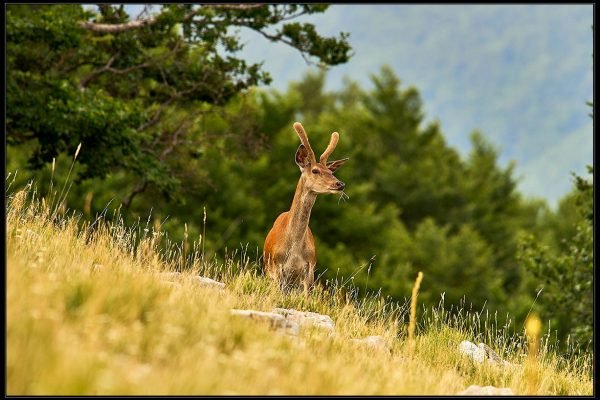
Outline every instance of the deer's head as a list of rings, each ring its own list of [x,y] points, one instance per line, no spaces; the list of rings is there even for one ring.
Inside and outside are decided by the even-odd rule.
[[[295,162],[299,167],[308,189],[317,193],[331,193],[333,194],[342,192],[346,185],[336,178],[333,173],[346,162],[349,158],[328,162],[327,159],[336,147],[340,136],[337,132],[333,132],[328,146],[321,156],[318,163],[311,147],[304,129],[300,123],[296,122],[293,126],[299,137],[302,143],[299,147],[295,156]]]

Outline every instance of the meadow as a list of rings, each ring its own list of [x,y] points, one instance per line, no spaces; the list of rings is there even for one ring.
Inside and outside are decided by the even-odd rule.
[[[108,222],[101,213],[94,222],[84,222],[76,212],[60,207],[61,199],[42,198],[31,182],[25,189],[7,191],[7,236],[7,395],[372,395],[454,395],[471,385],[505,387],[520,395],[592,395],[592,362],[590,354],[564,359],[549,343],[542,331],[538,352],[532,356],[523,327],[509,323],[499,327],[494,315],[465,307],[450,310],[441,302],[436,308],[423,308],[417,301],[414,340],[408,340],[410,304],[390,301],[377,294],[357,298],[350,279],[322,281],[308,297],[299,292],[283,293],[263,275],[261,261],[243,251],[234,252],[223,262],[203,260],[201,239],[166,244],[161,230],[143,221],[128,227],[117,217]],[[276,331],[261,322],[231,316],[230,309],[272,310],[275,306],[330,315],[336,326],[332,336],[316,329],[303,329],[297,337]],[[457,352],[460,341],[484,342],[513,365],[506,367],[476,363]],[[371,349],[350,340],[371,335],[383,336],[391,351]],[[226,284],[223,290],[198,286],[192,278],[195,274],[213,278]],[[182,271],[178,284],[168,283],[161,276],[167,271]],[[427,284],[428,275],[423,276],[422,286]]]

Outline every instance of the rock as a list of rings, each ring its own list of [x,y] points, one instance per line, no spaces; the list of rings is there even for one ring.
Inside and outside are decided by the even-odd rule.
[[[476,345],[468,341],[462,341],[459,346],[459,351],[470,358],[474,361],[478,363],[483,363],[485,359],[485,352]]]
[[[200,286],[217,288],[221,289],[225,289],[225,284],[217,281],[210,278],[198,276],[193,276],[192,278],[193,282],[200,285]],[[166,281],[172,282],[177,281],[182,281],[184,277],[188,276],[190,275],[185,275],[179,272],[164,272],[157,275],[161,278]]]
[[[483,343],[476,345],[468,341],[462,341],[459,346],[459,351],[463,354],[469,357],[474,361],[478,363],[482,364],[486,361],[489,363],[502,366],[507,366],[512,364],[504,360],[488,346]]]
[[[232,309],[230,314],[242,317],[269,322],[271,328],[283,330],[287,333],[293,335],[299,335],[300,325],[296,322],[281,315],[273,312],[266,312],[251,310],[244,310]]]
[[[459,395],[486,396],[496,396],[500,395],[505,396],[509,396],[514,395],[512,389],[508,388],[497,388],[493,386],[484,386],[484,387],[476,385],[471,385],[466,389],[456,394]]]
[[[504,360],[495,352],[490,347],[483,343],[479,343],[478,347],[484,351],[486,359],[489,361],[487,362],[493,362],[499,365],[506,366],[512,365],[510,363],[505,360]]]
[[[361,339],[355,338],[357,339],[351,339],[352,342],[363,345],[369,348],[378,350],[385,351],[391,355],[391,349],[387,342],[383,337],[379,336],[368,336]]]
[[[311,312],[304,312],[291,309],[275,308],[274,307],[273,312],[284,317],[286,319],[294,322],[303,327],[315,327],[333,333],[334,329],[334,322],[329,316]]]
[[[219,289],[223,289],[225,288],[225,284],[221,282],[219,282],[210,278],[198,276],[194,276],[193,279],[194,282],[204,287],[211,287]]]

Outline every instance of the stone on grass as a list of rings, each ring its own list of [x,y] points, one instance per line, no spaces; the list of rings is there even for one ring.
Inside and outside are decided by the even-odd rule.
[[[509,396],[514,395],[512,389],[508,388],[497,388],[493,386],[484,386],[484,387],[476,385],[471,385],[466,389],[456,394],[459,395],[486,396]]]
[[[459,348],[460,353],[470,358],[475,362],[481,364],[485,362],[496,365],[503,366],[508,366],[512,364],[504,360],[488,346],[483,343],[476,345],[468,341],[464,341],[460,343]]]
[[[281,315],[273,312],[265,312],[253,310],[244,310],[232,309],[230,314],[237,316],[252,319],[269,323],[271,327],[277,330],[281,330],[290,335],[298,335],[301,326],[295,321],[288,319]]]
[[[334,322],[328,315],[324,315],[312,312],[297,311],[292,309],[274,308],[272,312],[282,316],[287,320],[292,321],[302,327],[313,327],[333,333],[334,329]]]
[[[210,278],[198,276],[193,276],[192,278],[193,282],[201,286],[206,287],[211,287],[221,289],[225,289],[225,284],[217,281]],[[190,275],[185,275],[179,272],[163,272],[158,274],[160,278],[166,281],[171,282],[177,282],[183,281],[185,277]]]
[[[507,361],[502,359],[495,351],[485,344],[483,343],[479,343],[478,347],[484,351],[487,360],[492,362],[498,365],[507,366],[512,365]]]
[[[194,276],[193,279],[194,282],[204,287],[210,287],[219,289],[223,289],[225,288],[225,284],[221,282],[219,282],[210,278],[198,276]]]

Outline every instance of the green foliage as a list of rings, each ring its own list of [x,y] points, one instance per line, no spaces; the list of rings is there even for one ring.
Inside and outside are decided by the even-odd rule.
[[[142,25],[133,24],[122,5],[100,5],[96,15],[79,5],[8,5],[7,10],[7,142],[12,146],[34,141],[29,168],[39,169],[62,153],[73,153],[80,142],[84,146],[78,161],[85,166],[80,178],[105,178],[110,172],[126,171],[130,176],[129,188],[136,186],[123,203],[128,206],[135,195],[149,187],[171,197],[179,195],[180,180],[175,167],[166,160],[175,156],[172,148],[188,138],[199,113],[217,112],[212,106],[222,106],[236,95],[259,83],[267,83],[271,80],[260,64],[248,64],[235,53],[244,46],[231,28],[245,27],[265,35],[269,40],[283,42],[297,49],[300,53],[325,65],[334,65],[348,61],[350,49],[346,33],[337,38],[322,38],[311,24],[284,22],[301,15],[325,12],[327,5],[179,5],[164,5]],[[265,30],[279,25],[282,31],[271,37]]]
[[[462,225],[455,235],[449,235],[449,226],[443,227],[436,226],[433,220],[429,218],[423,221],[417,228],[414,235],[414,249],[411,258],[417,270],[423,271],[427,279],[424,285],[428,287],[421,299],[429,304],[434,304],[439,301],[440,293],[446,293],[445,300],[448,304],[458,305],[464,295],[467,302],[482,308],[488,301],[488,308],[496,309],[506,303],[506,296],[502,289],[502,277],[494,268],[490,268],[494,263],[492,248],[480,235],[476,230],[467,224]]]
[[[401,89],[399,80],[385,67],[373,80],[375,88],[367,92],[351,82],[338,92],[324,92],[324,74],[308,75],[303,81],[291,85],[287,93],[254,92],[231,99],[221,113],[208,113],[201,115],[189,137],[199,142],[197,147],[176,146],[169,164],[183,183],[181,201],[174,203],[150,191],[141,194],[131,208],[132,216],[144,219],[151,207],[155,218],[162,220],[169,217],[163,227],[176,242],[183,239],[182,224],[187,223],[190,237],[198,237],[205,230],[206,257],[211,259],[242,248],[251,256],[261,257],[264,238],[277,216],[289,208],[298,178],[293,156],[298,146],[298,140],[290,125],[296,120],[303,121],[315,151],[324,150],[332,130],[340,131],[340,141],[332,158],[350,157],[350,161],[335,174],[347,184],[348,202],[333,196],[320,196],[312,210],[311,226],[317,242],[317,274],[323,281],[353,283],[361,294],[380,291],[385,295],[399,300],[409,295],[416,273],[421,269],[426,275],[420,298],[428,304],[437,304],[443,292],[448,305],[457,304],[464,299],[475,308],[508,311],[523,318],[533,300],[534,290],[526,286],[514,256],[518,231],[537,229],[540,204],[523,202],[516,190],[511,166],[504,169],[497,166],[497,152],[487,144],[480,134],[473,134],[473,149],[468,159],[462,160],[456,151],[446,144],[438,125],[422,126],[422,105],[416,88]],[[268,151],[251,146],[253,140],[230,140],[234,132],[257,132]],[[206,142],[209,133],[219,139]],[[203,219],[204,208],[207,212],[206,228]]]
[[[570,342],[575,344],[575,348],[580,347],[586,348],[592,345],[593,335],[593,187],[592,182],[575,175],[575,187],[572,193],[564,199],[558,213],[564,212],[565,207],[574,208],[577,213],[577,219],[571,229],[565,229],[560,225],[555,225],[555,237],[561,238],[561,245],[553,249],[541,243],[532,235],[522,238],[518,254],[521,262],[538,281],[543,289],[540,305],[548,317],[555,324],[561,327],[560,339],[564,340],[570,337],[564,347],[568,351],[572,350],[566,345]],[[594,173],[592,167],[588,167],[590,173]]]

